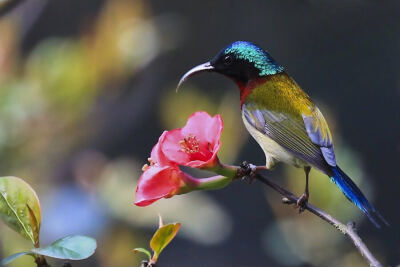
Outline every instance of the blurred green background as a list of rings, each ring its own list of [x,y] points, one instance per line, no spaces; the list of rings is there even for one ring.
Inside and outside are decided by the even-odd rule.
[[[176,95],[175,87],[181,75],[190,68],[211,58],[224,46],[235,40],[246,40],[258,43],[273,55],[318,104],[325,115],[333,132],[339,165],[352,177],[391,224],[390,228],[376,229],[357,208],[350,204],[328,178],[315,171],[311,172],[310,201],[343,221],[356,220],[363,240],[384,264],[394,266],[400,263],[399,199],[400,119],[400,1],[354,0],[183,1],[129,0],[27,0],[0,19],[0,172],[2,176],[13,175],[25,179],[38,192],[43,212],[41,239],[43,245],[68,234],[88,234],[98,239],[98,250],[94,256],[85,261],[73,262],[73,266],[138,266],[141,258],[129,252],[133,247],[146,246],[157,225],[157,213],[161,214],[166,222],[179,221],[183,225],[178,236],[160,257],[160,266],[367,266],[349,241],[330,226],[308,213],[299,214],[293,208],[283,206],[279,195],[256,182],[249,186],[246,182],[236,182],[221,191],[192,193],[160,201],[144,209],[133,205],[135,186],[143,165],[162,131],[184,125],[189,114],[201,109],[213,114],[222,113],[225,124],[221,157],[224,162],[238,164],[244,160],[260,165],[264,163],[263,151],[249,138],[241,122],[237,87],[230,81],[217,75],[202,75],[195,78]],[[298,194],[302,193],[304,182],[303,171],[282,165],[266,175]],[[30,242],[22,239],[2,223],[0,227],[0,258],[30,247]],[[22,257],[11,266],[34,266],[30,257]],[[61,266],[62,262],[50,261],[53,266]]]

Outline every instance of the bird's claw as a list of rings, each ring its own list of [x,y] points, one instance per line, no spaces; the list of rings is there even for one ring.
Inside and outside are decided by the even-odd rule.
[[[238,175],[240,178],[241,176],[243,180],[247,178],[248,176],[249,180],[249,184],[250,184],[254,181],[256,173],[256,166],[247,162],[248,161],[245,161],[240,164],[240,168],[238,172]]]
[[[303,195],[298,199],[295,207],[298,208],[299,208],[299,213],[302,213],[306,208],[308,201],[309,197],[308,194],[304,193],[305,194],[301,194]]]

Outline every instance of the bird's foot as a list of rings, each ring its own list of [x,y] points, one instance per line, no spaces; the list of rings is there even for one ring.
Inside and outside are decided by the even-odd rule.
[[[299,213],[303,212],[305,209],[308,202],[309,196],[308,194],[304,193],[303,193],[301,197],[298,199],[295,207],[298,208],[299,208]]]
[[[257,168],[255,165],[251,164],[246,161],[245,161],[240,164],[240,168],[238,171],[238,172],[237,176],[242,178],[243,180],[247,178],[249,179],[249,183],[251,184],[254,180],[256,175]]]

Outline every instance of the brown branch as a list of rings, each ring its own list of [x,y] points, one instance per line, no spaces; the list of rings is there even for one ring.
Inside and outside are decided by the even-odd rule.
[[[37,266],[38,267],[50,267],[50,266],[47,262],[44,256],[42,255],[37,255],[35,262],[36,262]]]
[[[334,217],[318,208],[307,202],[304,206],[304,209],[309,211],[328,223],[333,226],[344,234],[353,242],[354,246],[358,249],[360,253],[368,262],[370,266],[377,267],[382,267],[382,265],[373,255],[358,235],[356,231],[354,222],[350,222],[346,225],[342,223]],[[270,187],[276,191],[284,197],[282,200],[284,204],[296,204],[299,198],[299,197],[284,188],[273,182],[257,172],[258,168],[244,162],[238,169],[238,175],[242,177],[248,176],[252,179],[256,179],[261,182]]]

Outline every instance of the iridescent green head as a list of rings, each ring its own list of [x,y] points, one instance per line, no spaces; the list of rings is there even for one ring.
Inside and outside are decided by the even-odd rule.
[[[178,87],[192,75],[205,71],[216,72],[229,77],[239,83],[244,84],[253,79],[283,72],[283,67],[278,64],[267,52],[258,46],[252,43],[244,41],[236,41],[225,48],[219,53],[209,62],[200,65],[192,69],[183,76],[178,86]]]
[[[254,78],[275,74],[283,71],[283,67],[277,64],[273,58],[264,50],[253,43],[242,41],[238,41],[231,44],[225,48],[210,62],[217,72],[219,72],[230,77],[244,82]]]

